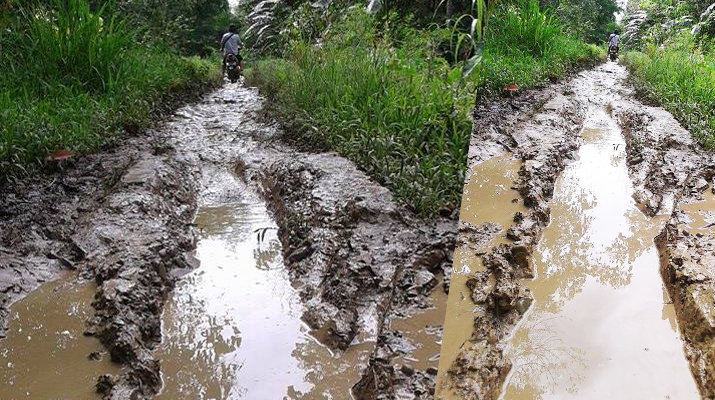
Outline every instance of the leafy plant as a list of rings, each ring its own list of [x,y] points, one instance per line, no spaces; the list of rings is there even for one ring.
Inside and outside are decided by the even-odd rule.
[[[47,2],[26,3],[14,9],[3,31],[0,58],[0,138],[0,176],[24,171],[29,167],[39,166],[49,151],[63,149],[79,153],[93,150],[110,141],[125,129],[137,129],[147,124],[152,111],[159,108],[176,93],[200,85],[208,85],[218,79],[217,62],[203,61],[197,58],[181,58],[164,48],[156,48],[138,43],[124,21],[110,14],[104,6],[93,11],[83,0],[51,0]]]

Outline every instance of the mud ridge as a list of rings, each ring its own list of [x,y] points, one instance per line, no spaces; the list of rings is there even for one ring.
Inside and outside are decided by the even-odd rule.
[[[574,158],[579,146],[579,133],[589,103],[574,96],[573,81],[552,86],[548,90],[523,94],[523,98],[498,101],[487,113],[483,108],[475,110],[475,119],[470,150],[470,169],[480,162],[508,151],[523,161],[515,186],[528,210],[514,215],[513,223],[507,230],[506,237],[510,242],[485,252],[479,251],[499,229],[493,228],[491,222],[478,227],[460,221],[458,244],[481,257],[486,270],[474,274],[466,282],[472,300],[476,306],[473,335],[461,348],[457,358],[447,372],[439,394],[450,397],[497,399],[512,365],[504,356],[501,342],[513,329],[530,306],[533,299],[529,291],[519,280],[533,277],[531,254],[549,220],[549,202],[552,198],[556,179],[570,160]]]
[[[311,334],[337,354],[356,344],[373,343],[373,353],[368,365],[355,365],[364,377],[353,390],[354,396],[361,399],[393,398],[400,392],[426,399],[431,398],[437,369],[427,371],[410,370],[394,360],[410,352],[410,347],[390,325],[392,319],[411,315],[421,309],[433,306],[430,296],[434,290],[447,290],[438,286],[439,277],[450,273],[457,221],[446,219],[426,221],[417,218],[408,210],[394,201],[390,192],[372,180],[350,161],[333,153],[313,153],[299,150],[284,142],[280,126],[263,115],[263,100],[255,89],[228,86],[207,97],[202,104],[182,109],[168,127],[172,132],[172,143],[195,165],[201,165],[198,203],[219,202],[236,196],[207,188],[233,186],[216,184],[236,176],[255,188],[265,200],[276,221],[287,273],[304,306],[302,318],[312,329]],[[215,117],[224,113],[228,103],[232,109],[240,110],[234,118],[224,119]]]
[[[246,179],[259,185],[276,217],[290,275],[307,309],[302,317],[313,330],[313,335],[333,350],[341,351],[356,343],[371,342],[377,343],[369,366],[357,366],[364,369],[363,378],[352,391],[357,399],[395,398],[396,392],[408,392],[421,399],[432,397],[436,370],[417,371],[390,363],[400,352],[400,333],[390,329],[390,318],[409,315],[419,309],[431,306],[429,296],[433,290],[445,290],[437,287],[438,277],[451,267],[454,238],[454,221],[444,219],[432,222],[417,219],[404,207],[397,204],[388,190],[371,180],[350,161],[331,153],[314,154],[299,152],[273,143],[270,147],[259,147],[245,157],[241,169]]]
[[[714,227],[696,227],[689,224],[691,216],[684,211],[685,205],[702,201],[707,192],[715,190],[715,155],[704,151],[691,138],[688,132],[671,116],[658,107],[644,107],[640,109],[626,109],[617,115],[626,137],[628,164],[636,189],[636,200],[641,202],[646,213],[653,215],[660,214],[669,215],[668,221],[655,241],[661,256],[661,274],[675,308],[680,330],[685,341],[685,352],[702,397],[708,399],[715,399],[715,291],[715,231]]]
[[[14,289],[3,300],[2,316],[6,317],[10,301],[18,299],[44,281],[53,279],[62,269],[78,269],[80,278],[94,280],[97,284],[97,291],[93,305],[96,311],[93,320],[89,322],[86,334],[97,336],[107,349],[113,361],[126,365],[125,372],[119,377],[101,376],[96,387],[110,399],[149,398],[160,388],[158,364],[151,355],[152,348],[160,339],[160,315],[164,297],[173,284],[169,271],[177,267],[188,267],[182,252],[193,247],[194,239],[188,226],[195,210],[193,172],[190,166],[176,160],[173,150],[165,145],[157,131],[130,137],[125,143],[112,151],[98,153],[75,161],[76,167],[50,175],[33,178],[29,184],[16,184],[2,200],[5,220],[2,235],[3,254],[0,271],[16,271],[13,275],[3,273],[5,284]]]

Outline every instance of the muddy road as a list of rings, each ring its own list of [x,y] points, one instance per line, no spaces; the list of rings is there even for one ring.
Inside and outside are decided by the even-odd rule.
[[[713,154],[703,152],[671,115],[659,108],[645,106],[636,100],[624,67],[610,62],[546,89],[478,107],[470,151],[470,171],[465,188],[436,392],[437,399],[675,398],[713,398],[712,314],[715,310],[713,234]]]
[[[244,398],[335,399],[433,398],[446,297],[456,233],[456,221],[418,219],[346,159],[335,154],[298,151],[284,143],[280,126],[261,115],[262,99],[255,89],[228,85],[183,108],[155,129],[129,138],[114,149],[78,159],[69,168],[26,181],[4,183],[0,200],[0,320],[5,338],[0,340],[0,361],[7,365],[0,387],[5,399],[35,399],[39,394],[74,399],[105,399]],[[33,348],[33,358],[19,355]]]

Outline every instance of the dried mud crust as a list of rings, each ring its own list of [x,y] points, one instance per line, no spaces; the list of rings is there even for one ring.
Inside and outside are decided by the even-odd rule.
[[[584,71],[572,79],[539,92],[524,93],[521,98],[505,99],[477,107],[469,153],[470,167],[490,158],[509,151],[524,162],[514,186],[519,192],[528,212],[517,212],[505,235],[509,242],[487,251],[483,249],[485,238],[494,230],[485,225],[477,228],[461,222],[457,243],[481,258],[487,271],[476,273],[468,279],[467,286],[477,307],[472,338],[464,343],[455,361],[448,370],[440,389],[445,399],[464,398],[497,399],[511,367],[510,361],[504,357],[502,339],[511,332],[532,301],[531,293],[518,281],[533,277],[531,254],[549,220],[549,206],[557,176],[562,172],[569,160],[574,158],[580,144],[579,133],[584,118],[590,108],[603,108],[621,124],[627,144],[628,163],[635,188],[635,199],[647,215],[654,215],[667,209],[681,196],[686,183],[692,181],[713,159],[704,156],[698,146],[668,113],[661,109],[645,106],[633,99],[633,89],[624,82],[627,75],[624,67],[613,64],[605,64],[588,71]],[[707,303],[712,309],[713,299],[711,295]]]

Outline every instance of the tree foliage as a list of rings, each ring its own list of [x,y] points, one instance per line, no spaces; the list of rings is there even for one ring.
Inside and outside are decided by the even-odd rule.
[[[615,13],[620,9],[614,0],[542,0],[542,8],[552,8],[561,22],[564,23],[569,31],[590,42],[599,43],[605,41],[615,26]]]
[[[216,43],[232,19],[229,8],[228,0],[91,0],[92,7],[97,8],[108,2],[115,14],[125,17],[132,26],[137,29],[140,35],[139,39],[145,42],[156,42],[177,50],[184,54],[197,54],[206,55],[216,48]]]

